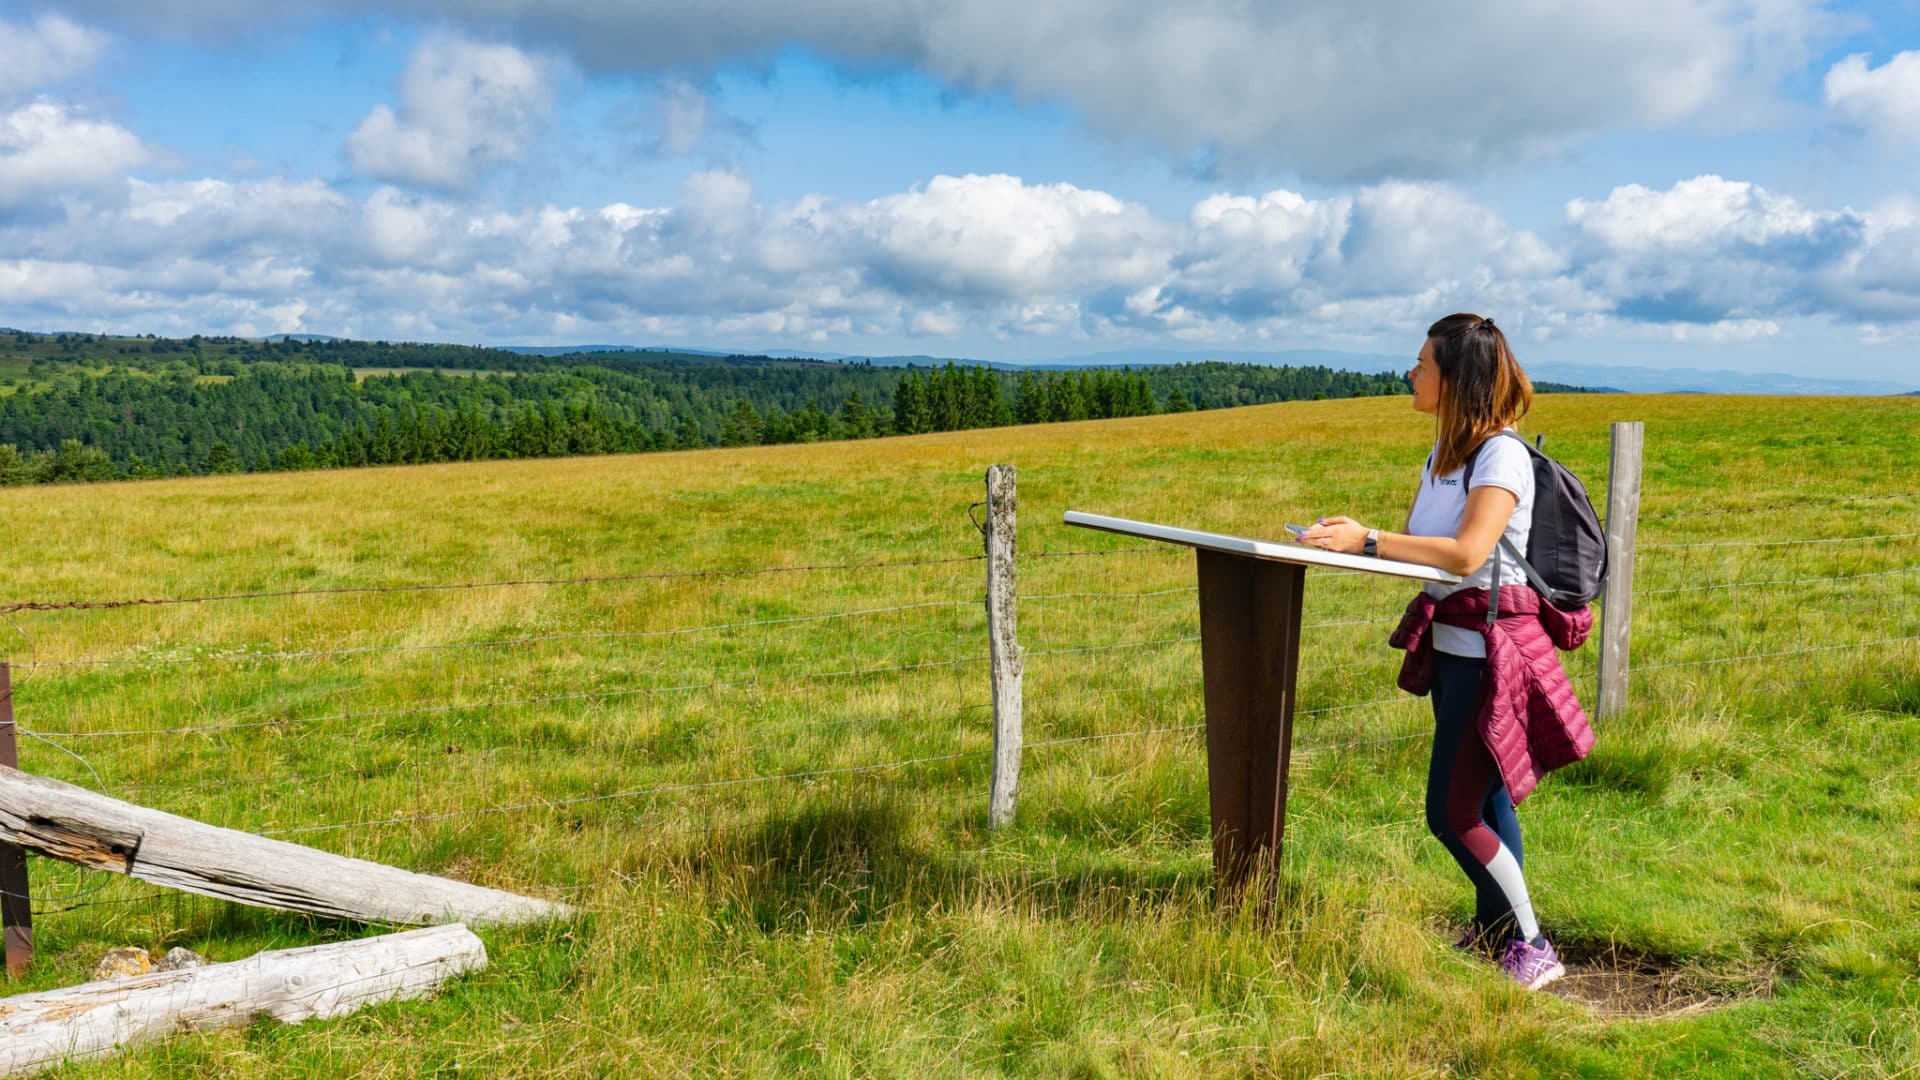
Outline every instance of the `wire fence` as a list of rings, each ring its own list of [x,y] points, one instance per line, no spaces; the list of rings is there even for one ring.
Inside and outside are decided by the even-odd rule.
[[[263,835],[292,838],[402,829],[620,805],[703,805],[742,789],[788,789],[944,767],[972,783],[987,767],[985,624],[956,614],[984,610],[984,593],[923,599],[886,598],[823,611],[715,618],[678,625],[597,626],[424,642],[314,643],[304,648],[237,649],[204,642],[188,657],[93,650],[18,661],[21,732],[64,753],[35,764],[118,796],[205,797],[239,808],[240,823]],[[1193,585],[1164,583],[1173,567],[1086,571],[1066,561],[1128,560],[1182,553],[1165,545],[1028,551],[1020,560],[1066,585],[1025,594],[1030,687],[1023,700],[1045,723],[1025,745],[1040,769],[1061,750],[1190,736],[1203,729]],[[1859,676],[1818,666],[1882,654],[1904,665],[1920,630],[1892,603],[1847,627],[1859,640],[1835,640],[1835,627],[1790,649],[1756,647],[1779,636],[1779,608],[1766,589],[1872,589],[1908,598],[1920,564],[1900,560],[1920,530],[1853,531],[1835,537],[1730,536],[1640,543],[1638,597],[1685,599],[1643,612],[1642,638],[1661,641],[1632,671],[1653,681],[1745,665],[1760,676],[1839,681]],[[868,593],[888,587],[873,572],[982,563],[984,554],[957,554],[917,559],[227,592],[152,598],[0,603],[9,618],[218,603],[556,586],[601,587],[810,574],[854,580]],[[1380,636],[1362,641],[1328,635],[1298,672],[1303,687],[1360,700],[1307,698],[1297,718],[1376,713],[1369,724],[1409,711],[1414,722],[1367,734],[1303,728],[1297,758],[1399,748],[1431,737],[1417,700],[1402,694],[1353,695],[1359,676],[1388,688],[1400,656],[1381,647]],[[268,711],[191,699],[203,680],[245,680],[253,667],[282,679],[296,662],[346,672],[349,662],[378,665],[362,678],[319,688],[414,699],[368,708],[303,709],[273,700]],[[593,648],[668,648],[653,670],[676,672],[694,640],[710,641],[685,668],[728,675],[639,685],[578,685],[568,666]],[[511,667],[514,692],[445,699],[453,680],[409,681],[408,657],[477,657]],[[90,705],[120,688],[118,671],[179,671],[181,698],[151,692],[109,716],[144,708],[154,723],[90,725]],[[1845,503],[1876,505],[1920,497],[1908,491],[1670,511],[1641,517],[1649,525]],[[1311,612],[1304,629],[1364,632],[1398,622],[1387,585],[1380,605]],[[1734,632],[1701,644],[1650,633],[1715,619],[1741,630],[1741,605],[1751,599],[1772,620],[1750,637]],[[412,810],[338,814],[357,784],[412,784]],[[40,914],[146,902],[165,892],[96,898],[97,889],[30,896]],[[260,824],[262,792],[299,791],[304,819]],[[445,805],[477,785],[439,782],[486,770],[502,796],[476,805]],[[331,741],[372,750],[344,766],[317,748]],[[842,753],[868,759],[783,769],[796,756]],[[617,653],[594,660],[629,681],[639,658]],[[1711,554],[1735,559],[1705,581],[1693,563]],[[944,654],[898,656],[913,641],[945,643]],[[766,707],[740,705],[742,691],[777,691]],[[907,637],[912,619],[956,617]],[[1837,552],[1875,565],[1831,566]],[[179,775],[226,762],[215,776]],[[193,723],[164,722],[185,712],[204,713]],[[683,699],[671,715],[656,706],[666,698]],[[879,654],[890,662],[833,661]],[[621,711],[576,715],[573,706]],[[619,783],[652,772],[656,782]],[[869,697],[895,704],[861,709]],[[552,675],[547,688],[521,685]]]

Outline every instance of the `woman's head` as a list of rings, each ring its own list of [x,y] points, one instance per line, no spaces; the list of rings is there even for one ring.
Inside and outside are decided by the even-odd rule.
[[[1417,365],[1409,374],[1417,410],[1435,415],[1439,439],[1432,470],[1436,476],[1459,468],[1481,441],[1516,423],[1531,408],[1532,386],[1510,349],[1504,335],[1491,319],[1465,313],[1450,315],[1431,325]]]

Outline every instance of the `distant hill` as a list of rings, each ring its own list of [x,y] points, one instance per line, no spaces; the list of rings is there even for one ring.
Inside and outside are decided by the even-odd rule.
[[[1149,348],[1119,349],[1058,357],[1030,359],[1022,362],[1023,366],[1039,369],[1064,369],[1113,366],[1150,366],[1213,361],[1281,366],[1317,366],[1354,371],[1403,370],[1412,364],[1412,356],[1361,353],[1328,349],[1302,349],[1246,350],[1198,346],[1184,349]]]
[[[531,356],[552,357],[617,353],[657,353],[714,356],[731,355],[728,351],[686,347],[616,345],[606,344],[587,344],[566,346],[540,346],[502,345],[493,347],[502,351]]]
[[[1529,373],[1558,381],[1592,386],[1603,385],[1624,387],[1628,392],[1647,393],[1781,394],[1794,395],[1884,395],[1902,392],[1899,384],[1878,381],[1776,373],[1757,373],[1715,369],[1671,368],[1585,364],[1547,361],[1527,365]]]
[[[318,334],[259,338],[10,334],[0,342],[0,485],[206,473],[551,456],[797,442],[1172,413],[1301,400],[1406,395],[1408,386],[1396,368],[1362,372],[1321,365],[1224,362],[1036,369],[936,361],[930,357],[820,359],[660,349],[524,347],[527,351],[464,345],[345,340]]]
[[[950,362],[972,366],[982,366],[1002,370],[1015,370],[1028,365],[972,359],[955,356],[936,356],[924,354],[879,356],[797,350],[729,350],[682,346],[642,345],[602,345],[547,346],[503,345],[495,348],[521,355],[548,357],[609,354],[662,354],[718,357],[751,356],[785,360],[803,360],[838,363],[865,363],[882,367],[938,367]]]

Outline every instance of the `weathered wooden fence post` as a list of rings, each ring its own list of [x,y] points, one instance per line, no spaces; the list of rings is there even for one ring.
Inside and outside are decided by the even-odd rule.
[[[17,979],[23,975],[33,956],[31,899],[25,849],[15,844],[0,842],[0,933],[4,938],[4,953],[8,976]],[[0,660],[0,765],[17,768],[18,759],[10,663]]]
[[[1643,422],[1617,422],[1612,425],[1606,528],[1609,557],[1609,573],[1602,599],[1596,716],[1600,719],[1612,719],[1627,708],[1635,539],[1640,501],[1644,431]]]
[[[987,597],[994,721],[994,752],[989,811],[990,826],[998,828],[1010,823],[1014,816],[1022,751],[1022,680],[1024,663],[1017,637],[1016,543],[1016,469],[1010,465],[994,465],[987,470],[987,523],[984,531],[987,560]]]

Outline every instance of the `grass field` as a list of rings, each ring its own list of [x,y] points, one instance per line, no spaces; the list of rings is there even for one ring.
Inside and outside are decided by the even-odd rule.
[[[1591,760],[1552,776],[1522,808],[1530,883],[1547,932],[1576,956],[1610,956],[1689,1010],[1642,1019],[1517,989],[1448,947],[1448,927],[1470,911],[1470,890],[1421,820],[1427,703],[1395,694],[1385,635],[1407,588],[1360,576],[1312,576],[1281,911],[1270,927],[1212,906],[1191,556],[1061,527],[1068,507],[1271,536],[1282,521],[1335,512],[1397,525],[1430,435],[1403,399],[1298,403],[1189,415],[806,446],[0,491],[0,603],[966,559],[981,549],[967,514],[993,461],[1018,465],[1028,741],[1017,824],[985,829],[990,728],[980,561],[570,584],[286,597],[6,616],[21,725],[60,743],[23,742],[24,767],[182,814],[373,859],[578,903],[587,914],[553,927],[484,931],[493,964],[432,1001],[381,1006],[341,1021],[187,1036],[58,1076],[506,1075],[1586,1076],[1904,1076],[1920,1068],[1920,536],[1920,400],[1608,396],[1543,397],[1528,424],[1604,498],[1608,421],[1645,420],[1647,453],[1630,714],[1603,727]],[[187,897],[34,859],[40,957],[23,990],[78,983],[106,947],[188,945],[221,959],[374,931]],[[1592,646],[1566,660],[1580,687],[1592,687]]]

